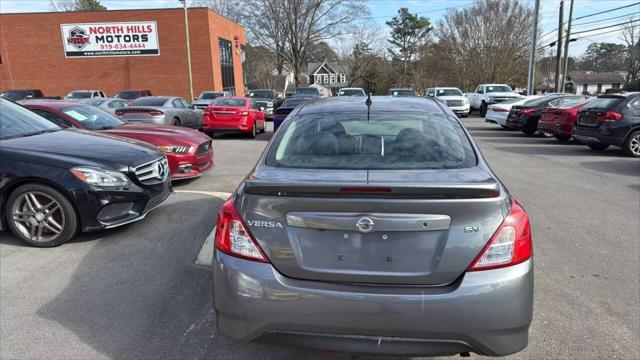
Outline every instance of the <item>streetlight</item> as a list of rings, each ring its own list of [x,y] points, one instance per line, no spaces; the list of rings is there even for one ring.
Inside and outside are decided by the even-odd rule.
[[[190,97],[189,98],[191,102],[194,98],[193,85],[192,70],[190,50],[189,28],[188,19],[188,6],[186,0],[178,0],[183,4],[184,10],[185,35],[186,37],[186,52],[188,72],[189,90]]]

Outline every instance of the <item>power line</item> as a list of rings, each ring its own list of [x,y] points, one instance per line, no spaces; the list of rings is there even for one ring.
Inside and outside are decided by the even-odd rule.
[[[640,2],[635,2],[637,3],[634,3],[616,8],[611,9],[595,13],[590,14],[575,18],[572,20],[578,20],[594,16],[601,14],[610,12],[626,8],[633,6],[640,5]]]
[[[572,35],[573,35],[590,32],[600,30],[614,27],[619,26],[621,26],[634,23],[640,21],[640,19],[635,19],[637,20],[633,20],[622,23],[615,24],[607,26],[596,28],[588,30],[585,30],[577,32],[573,32]]]

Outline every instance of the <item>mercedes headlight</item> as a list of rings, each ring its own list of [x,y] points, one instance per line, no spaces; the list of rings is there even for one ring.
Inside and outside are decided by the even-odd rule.
[[[161,146],[157,147],[163,152],[168,153],[175,153],[180,154],[187,153],[191,150],[191,146]]]
[[[69,170],[73,173],[73,175],[83,182],[92,186],[111,187],[122,187],[129,184],[128,178],[123,174],[119,172],[95,168],[83,167],[76,167]]]

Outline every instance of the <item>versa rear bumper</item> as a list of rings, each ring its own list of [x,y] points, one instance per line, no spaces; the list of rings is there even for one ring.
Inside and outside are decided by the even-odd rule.
[[[222,334],[238,340],[249,341],[259,338],[273,339],[308,346],[334,350],[408,355],[450,355],[468,351],[486,355],[505,355],[517,352],[526,347],[528,340],[528,329],[532,319],[533,295],[533,264],[531,260],[508,268],[466,273],[452,285],[440,287],[415,287],[363,286],[291,279],[281,275],[269,264],[238,259],[216,251],[214,257],[214,298],[218,328]]]

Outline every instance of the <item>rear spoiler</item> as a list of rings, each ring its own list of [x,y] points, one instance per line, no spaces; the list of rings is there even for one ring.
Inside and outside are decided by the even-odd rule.
[[[496,181],[476,184],[435,184],[425,185],[421,184],[400,186],[396,184],[390,185],[380,184],[354,185],[353,183],[349,184],[296,183],[279,184],[275,183],[266,183],[258,181],[248,180],[243,185],[241,189],[245,194],[269,196],[329,197],[340,198],[393,198],[422,199],[458,199],[491,198],[500,196],[500,187]]]

